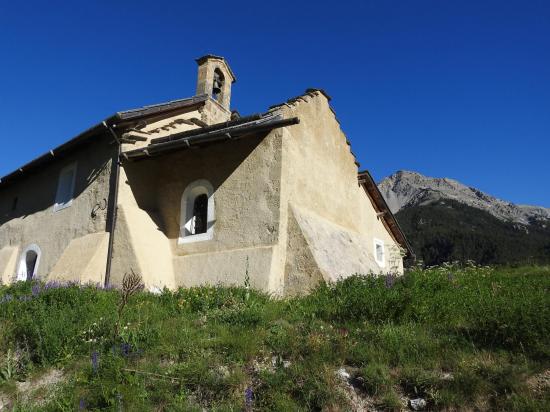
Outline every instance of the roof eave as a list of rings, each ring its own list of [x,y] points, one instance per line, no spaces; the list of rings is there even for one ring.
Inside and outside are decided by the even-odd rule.
[[[122,154],[122,160],[135,161],[157,156],[179,150],[184,150],[193,146],[199,146],[224,141],[233,140],[263,132],[267,132],[275,129],[298,124],[300,120],[296,117],[287,119],[275,118],[265,122],[266,118],[261,118],[245,123],[239,123],[239,121],[228,122],[224,123],[226,127],[209,130],[210,128],[201,129],[179,133],[174,135],[170,138],[157,139],[157,143],[141,148],[129,151]],[[254,118],[258,115],[250,117]]]
[[[360,184],[361,184],[371,200],[376,204],[380,212],[384,212],[382,216],[396,241],[407,251],[407,256],[415,260],[416,257],[411,245],[394,215],[391,211],[373,178],[368,170],[358,172],[358,179]]]
[[[69,140],[44,154],[39,156],[10,173],[0,178],[0,188],[4,187],[21,177],[34,170],[62,156],[76,147],[84,143],[92,137],[97,135],[101,131],[105,130],[104,121],[93,126]],[[109,123],[117,119],[116,115],[106,118],[105,122]]]
[[[123,125],[132,124],[141,119],[157,115],[169,113],[180,109],[202,104],[210,97],[206,94],[184,99],[176,100],[161,104],[146,106],[141,108],[118,112],[112,115],[62,144],[42,155],[34,159],[15,170],[1,177],[0,178],[0,188],[4,187],[35,169],[45,165],[78,146],[85,143],[90,139],[105,129],[105,125],[112,126],[115,124],[120,125],[123,121]]]

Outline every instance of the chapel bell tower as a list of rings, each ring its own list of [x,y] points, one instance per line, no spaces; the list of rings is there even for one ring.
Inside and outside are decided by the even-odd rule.
[[[208,94],[211,98],[217,102],[226,110],[230,113],[231,86],[236,80],[236,79],[231,69],[223,57],[212,55],[206,55],[196,60],[198,66],[198,77],[196,95]]]

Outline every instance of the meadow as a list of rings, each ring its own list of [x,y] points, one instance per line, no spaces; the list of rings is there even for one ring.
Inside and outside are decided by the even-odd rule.
[[[333,285],[322,285],[306,296],[279,300],[243,287],[204,287],[150,295],[129,284],[125,292],[85,286],[30,282],[0,287],[0,403],[16,411],[112,410],[117,411],[253,411],[257,410],[294,411],[401,410],[413,406],[429,410],[480,410],[533,411],[550,410],[550,267],[494,268],[490,267],[445,265],[433,268],[409,270],[405,276],[355,276]]]

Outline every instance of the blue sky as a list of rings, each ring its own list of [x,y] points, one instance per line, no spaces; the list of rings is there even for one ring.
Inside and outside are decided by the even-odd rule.
[[[197,68],[194,59],[206,53],[225,55],[238,78],[233,90],[232,105],[243,114],[263,111],[270,105],[302,93],[308,87],[324,88],[333,98],[332,104],[363,168],[368,168],[378,180],[398,170],[413,170],[432,176],[451,177],[508,201],[550,207],[550,2],[546,0],[514,1],[443,1],[403,0],[308,2],[122,1],[59,2],[51,1],[1,2],[0,7],[0,136],[3,146],[0,162],[1,176],[72,137],[116,111],[194,95]]]

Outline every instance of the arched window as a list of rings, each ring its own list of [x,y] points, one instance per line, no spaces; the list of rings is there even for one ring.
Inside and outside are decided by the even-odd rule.
[[[180,233],[179,244],[212,239],[213,235],[213,228],[215,220],[214,199],[213,187],[207,180],[201,179],[190,184],[184,191],[181,202]]]
[[[19,264],[17,275],[17,281],[27,281],[33,279],[37,274],[40,261],[41,253],[40,249],[37,245],[33,244],[25,249],[21,254]]]

